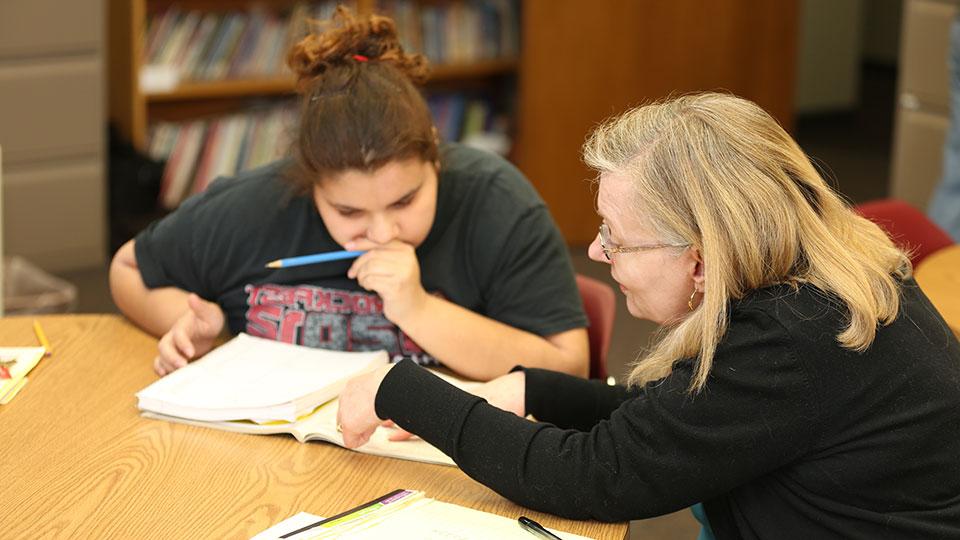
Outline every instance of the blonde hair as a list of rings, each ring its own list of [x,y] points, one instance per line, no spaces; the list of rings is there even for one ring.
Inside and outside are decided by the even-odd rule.
[[[899,310],[899,281],[912,275],[908,256],[896,247],[879,227],[854,212],[826,183],[794,140],[762,109],[748,100],[725,94],[705,93],[688,95],[638,107],[603,123],[589,137],[583,148],[585,163],[600,173],[622,173],[633,181],[634,206],[645,214],[664,242],[686,244],[700,251],[704,264],[704,290],[701,305],[678,323],[664,328],[654,347],[636,362],[628,379],[632,386],[667,377],[676,362],[689,357],[697,361],[690,391],[701,391],[708,378],[715,352],[728,327],[730,302],[756,289],[784,283],[797,287],[806,282],[838,300],[846,309],[846,323],[836,338],[842,347],[860,352],[868,348],[874,339],[878,325],[893,322]]]

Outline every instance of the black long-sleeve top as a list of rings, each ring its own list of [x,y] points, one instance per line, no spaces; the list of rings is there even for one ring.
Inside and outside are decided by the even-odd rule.
[[[914,282],[903,284],[901,311],[895,323],[879,328],[874,343],[862,354],[842,348],[835,339],[846,315],[841,305],[811,286],[767,288],[732,304],[729,328],[717,350],[709,381],[699,394],[688,393],[693,363],[682,360],[667,378],[632,390],[538,369],[526,369],[526,409],[540,421],[535,423],[500,410],[446,383],[410,362],[399,363],[385,378],[376,397],[377,415],[393,420],[450,455],[467,474],[518,504],[570,518],[612,521],[647,518],[703,502],[716,538],[960,538],[960,344]]]

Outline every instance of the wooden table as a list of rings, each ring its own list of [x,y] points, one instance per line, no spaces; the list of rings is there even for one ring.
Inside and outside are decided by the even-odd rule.
[[[53,346],[53,357],[43,360],[29,375],[30,381],[9,405],[0,407],[0,536],[7,538],[247,538],[300,511],[330,516],[399,487],[424,490],[427,496],[510,517],[525,514],[550,527],[596,538],[625,538],[628,525],[568,520],[518,507],[454,468],[363,455],[322,443],[299,444],[293,437],[244,435],[144,419],[137,414],[135,393],[156,379],[151,367],[157,341],[115,315],[64,315],[39,318]],[[4,346],[36,346],[30,318],[0,318],[0,343]]]
[[[960,243],[937,251],[924,259],[915,270],[915,279],[925,293],[943,317],[954,333],[960,338]]]

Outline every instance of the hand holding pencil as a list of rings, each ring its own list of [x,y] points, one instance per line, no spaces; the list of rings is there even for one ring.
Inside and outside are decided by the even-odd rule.
[[[269,262],[265,266],[269,268],[285,268],[308,265],[354,258],[358,257],[364,253],[363,251],[334,251],[330,252],[320,253],[279,259]]]
[[[363,288],[377,293],[383,300],[385,318],[402,327],[405,318],[423,307],[429,296],[423,288],[420,277],[420,270],[414,247],[409,244],[396,240],[383,244],[379,244],[363,239],[350,242],[344,247],[353,250],[362,250],[367,251],[356,260],[348,271],[347,276],[352,279],[356,279]]]

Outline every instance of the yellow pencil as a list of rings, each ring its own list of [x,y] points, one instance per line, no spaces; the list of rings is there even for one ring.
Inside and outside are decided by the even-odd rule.
[[[38,340],[45,350],[45,356],[52,356],[52,349],[48,340],[42,328],[37,320],[33,320],[33,325],[34,331]]]

